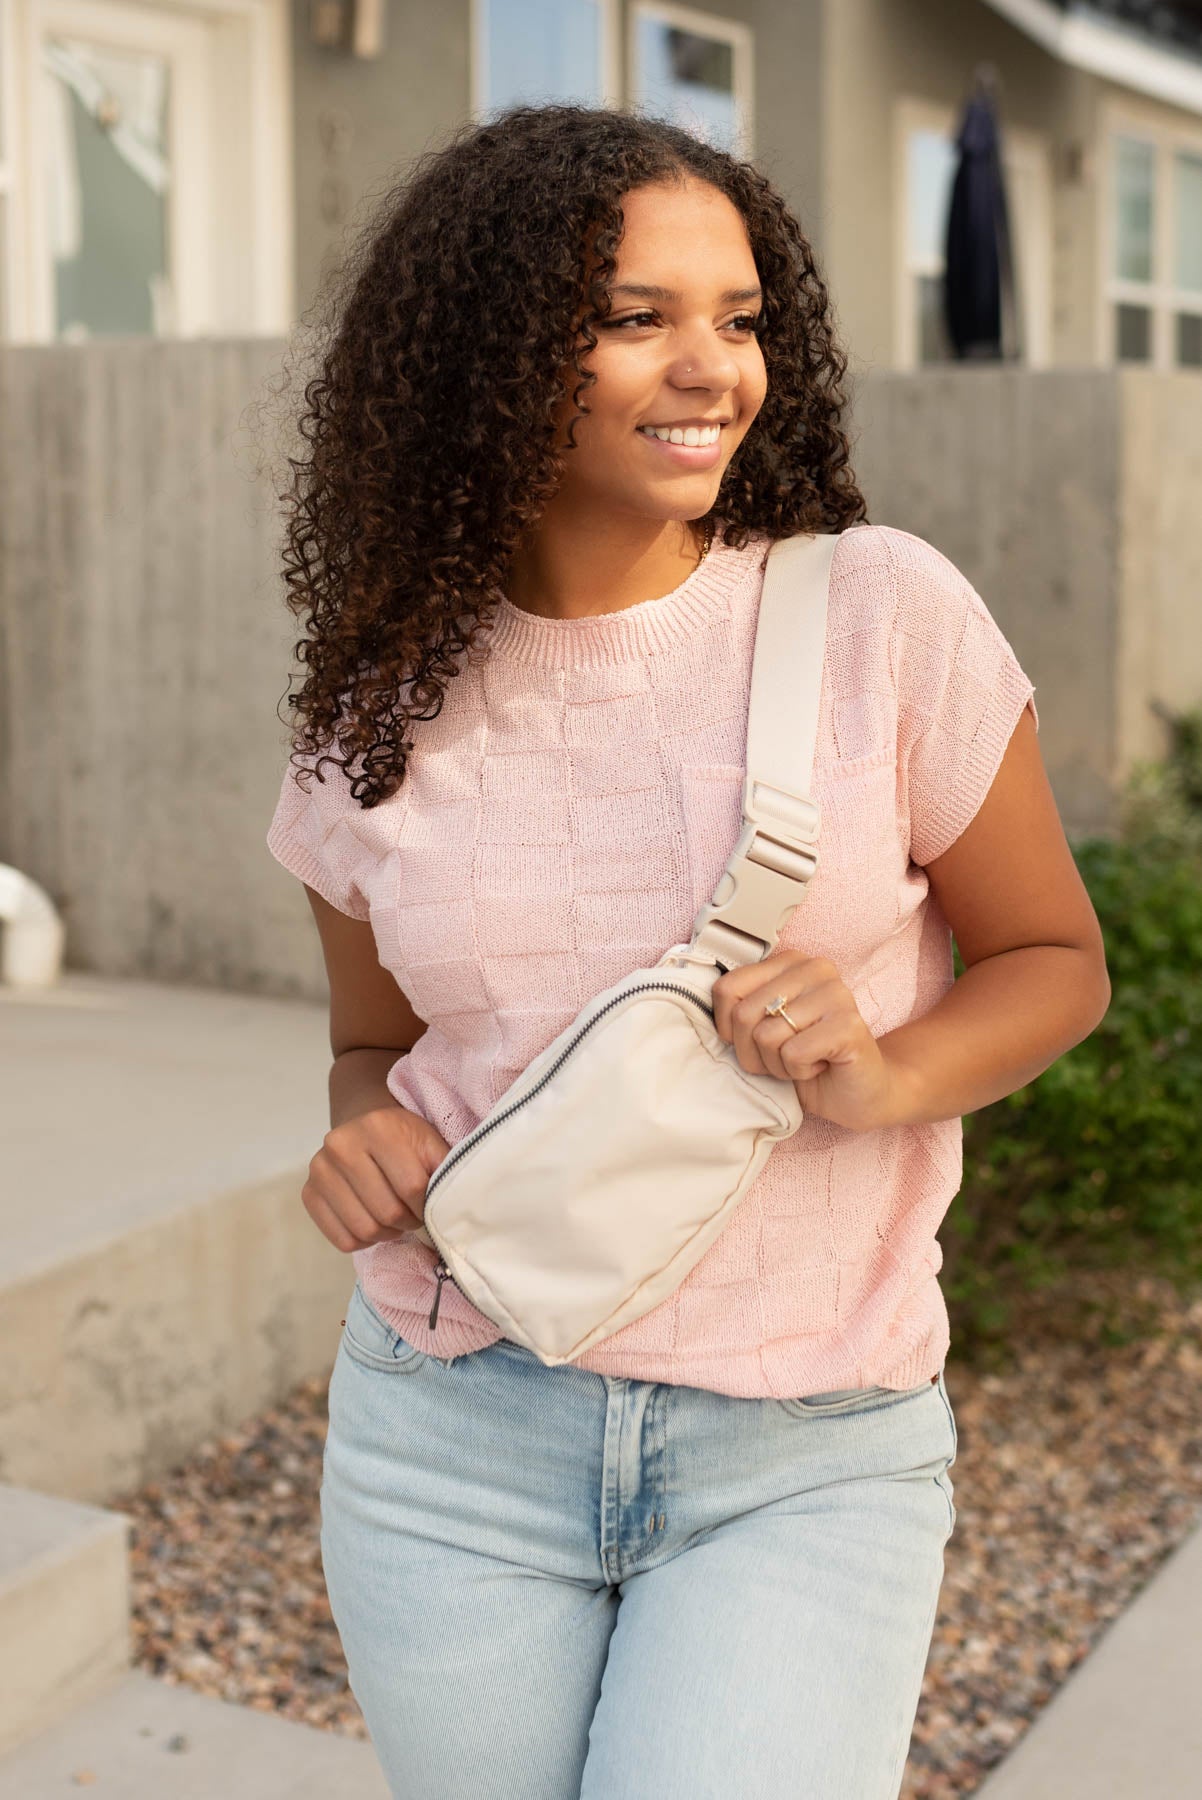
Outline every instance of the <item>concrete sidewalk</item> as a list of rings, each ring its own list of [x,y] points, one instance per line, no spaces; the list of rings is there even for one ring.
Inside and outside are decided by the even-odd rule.
[[[133,1670],[111,1689],[0,1761],[0,1800],[57,1800],[88,1788],[112,1800],[334,1800],[353,1795],[356,1800],[388,1800],[389,1788],[371,1744],[214,1699]]]
[[[1202,1793],[1202,1529],[1200,1525],[1157,1571],[1131,1605],[1110,1626],[1048,1704],[1027,1733],[977,1790],[977,1800],[1183,1800]]]

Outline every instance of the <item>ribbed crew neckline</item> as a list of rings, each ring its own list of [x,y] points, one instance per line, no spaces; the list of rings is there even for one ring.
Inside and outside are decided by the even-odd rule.
[[[724,522],[718,520],[710,551],[678,586],[666,594],[614,611],[577,618],[550,618],[528,613],[501,594],[487,640],[490,652],[508,660],[550,668],[574,668],[635,660],[647,653],[676,647],[694,626],[727,613],[731,597],[753,574],[769,547],[755,531],[741,550],[720,541]]]

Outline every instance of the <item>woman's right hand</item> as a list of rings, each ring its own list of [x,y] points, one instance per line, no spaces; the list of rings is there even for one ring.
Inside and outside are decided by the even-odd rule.
[[[331,1128],[311,1162],[301,1196],[305,1208],[323,1235],[340,1251],[348,1253],[382,1242],[396,1240],[422,1226],[427,1182],[451,1147],[425,1118],[395,1103],[367,1110]]]

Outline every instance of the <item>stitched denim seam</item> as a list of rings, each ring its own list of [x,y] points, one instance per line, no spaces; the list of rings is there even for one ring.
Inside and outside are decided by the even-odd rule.
[[[953,1410],[946,1389],[942,1370],[940,1370],[937,1386],[951,1428],[952,1438],[952,1451],[944,1471],[936,1479],[948,1506],[950,1519],[949,1536],[955,1531],[958,1515],[953,1496],[953,1484],[947,1471],[956,1460],[958,1452],[958,1431]]]
[[[360,1284],[357,1283],[351,1300],[357,1299],[384,1335],[389,1348],[385,1350],[378,1350],[362,1343],[354,1337],[349,1324],[350,1310],[348,1306],[348,1321],[343,1328],[343,1340],[349,1356],[367,1366],[389,1372],[410,1370],[423,1360],[424,1354],[402,1338],[401,1334],[385,1320],[363,1292]]]
[[[344,1347],[351,1358],[369,1367],[387,1372],[408,1372],[417,1367],[423,1359],[423,1354],[410,1346],[405,1345],[406,1355],[394,1357],[369,1349],[352,1336],[348,1328],[344,1328],[343,1335]]]
[[[958,1450],[958,1429],[956,1425],[954,1413],[946,1389],[942,1371],[940,1371],[937,1387],[947,1415],[952,1434],[952,1451],[949,1461],[949,1466],[956,1461]]]
[[[832,1403],[827,1406],[806,1404],[803,1397],[788,1397],[775,1401],[789,1416],[800,1418],[840,1417],[850,1415],[863,1417],[903,1399],[921,1396],[933,1383],[924,1382],[907,1391],[879,1386],[863,1390],[863,1399],[851,1398]],[[878,1404],[867,1404],[868,1396],[874,1396]]]

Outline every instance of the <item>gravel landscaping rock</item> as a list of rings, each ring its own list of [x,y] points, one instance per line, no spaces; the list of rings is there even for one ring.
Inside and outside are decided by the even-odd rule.
[[[1023,1301],[1004,1366],[988,1372],[948,1359],[945,1380],[957,1420],[959,1451],[952,1471],[957,1517],[901,1800],[944,1800],[973,1793],[1164,1560],[1202,1520],[1202,1288],[1179,1295],[1167,1281],[1119,1274],[1092,1275],[1075,1289]],[[366,1737],[326,1599],[320,1563],[318,1489],[326,1422],[326,1381],[304,1382],[281,1404],[208,1444],[170,1476],[108,1503],[131,1517],[135,1661],[148,1672],[215,1696],[351,1736]]]

